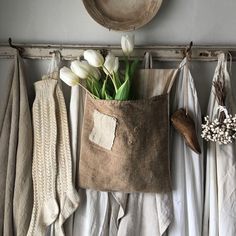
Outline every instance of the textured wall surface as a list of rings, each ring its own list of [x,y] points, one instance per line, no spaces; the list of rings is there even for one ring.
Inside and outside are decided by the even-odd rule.
[[[85,9],[81,0],[39,0],[0,0],[0,41],[5,41],[10,36],[15,40],[25,42],[47,42],[70,43],[119,43],[119,37],[120,33],[111,32],[96,23],[88,14]],[[235,13],[236,5],[236,0],[230,0],[225,1],[217,0],[193,0],[189,1],[183,0],[163,0],[162,7],[154,19],[148,25],[136,31],[137,44],[142,44],[155,43],[170,44],[187,43],[192,40],[197,44],[208,44],[221,43],[234,44],[236,37],[236,29],[235,31],[236,17]]]
[[[122,32],[114,32],[102,27],[91,18],[85,9],[81,0],[21,0],[0,0],[0,42],[7,42],[8,37],[12,37],[13,41],[21,43],[56,43],[67,44],[71,43],[102,44],[119,44]],[[193,0],[189,1],[183,0],[163,0],[162,7],[154,19],[144,27],[135,32],[136,44],[188,44],[192,39],[195,44],[236,44],[236,32],[235,28],[236,20],[236,1],[232,0],[223,1],[217,0]],[[199,63],[192,63],[192,71],[198,91],[201,105],[205,112],[207,103],[215,62],[207,63],[201,62]],[[32,82],[40,79],[41,75],[47,71],[47,61],[32,61],[27,60],[27,71],[30,88],[30,94],[33,94],[32,87]],[[7,73],[6,64],[6,60],[0,60],[1,90],[3,87],[3,81]]]

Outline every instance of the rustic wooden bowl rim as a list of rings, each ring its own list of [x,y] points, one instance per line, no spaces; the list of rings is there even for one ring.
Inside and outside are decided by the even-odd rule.
[[[122,13],[120,18],[119,19],[112,15],[113,9],[103,9],[103,6],[109,6],[104,4],[104,2],[108,2],[110,0],[83,0],[84,5],[86,9],[89,14],[96,22],[105,27],[111,30],[120,31],[131,31],[139,28],[150,22],[157,13],[160,8],[161,5],[163,0],[139,0],[141,4],[142,3],[146,5],[146,9],[142,8],[138,9],[137,13],[137,8],[134,14],[134,17],[130,19],[122,19],[122,14],[125,15],[127,9],[127,14],[130,14],[130,9],[128,9],[123,3],[122,8],[123,9],[115,9],[117,15],[117,11],[121,10],[119,11]],[[109,15],[104,13],[104,12],[108,11],[107,12],[109,11]],[[127,7],[128,5],[129,0],[127,0]]]

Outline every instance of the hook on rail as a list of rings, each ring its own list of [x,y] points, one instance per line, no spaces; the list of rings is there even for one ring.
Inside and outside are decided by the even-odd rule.
[[[10,39],[9,37],[8,42],[10,47],[16,49],[19,53],[21,56],[24,51],[24,48],[19,46],[13,45],[11,37]]]
[[[184,56],[190,58],[191,56],[193,43],[192,40],[189,45],[188,45],[184,51]]]
[[[61,51],[62,50],[52,50],[54,51],[50,51],[49,54],[52,55],[53,55],[59,58],[59,60],[62,60],[63,58]]]

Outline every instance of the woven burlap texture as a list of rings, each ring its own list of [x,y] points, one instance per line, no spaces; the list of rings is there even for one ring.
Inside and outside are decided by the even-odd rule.
[[[80,187],[106,191],[139,192],[165,192],[170,191],[169,165],[168,156],[168,133],[169,129],[168,98],[168,94],[153,97],[148,99],[124,101],[117,101],[97,100],[86,94],[85,110],[82,134],[82,140],[78,179]],[[94,126],[94,111],[98,111],[103,114],[113,117],[117,120],[114,142],[110,151],[94,143],[89,138]]]

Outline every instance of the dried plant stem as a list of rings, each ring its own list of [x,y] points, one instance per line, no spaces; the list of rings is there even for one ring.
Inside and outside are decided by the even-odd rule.
[[[218,80],[213,83],[213,84],[215,88],[215,94],[217,98],[219,105],[224,106],[225,106],[226,94],[225,88],[225,84],[224,80],[222,81],[221,82],[218,78]],[[223,123],[223,121],[226,117],[224,112],[222,112],[221,111],[219,119],[221,123],[222,121]]]

